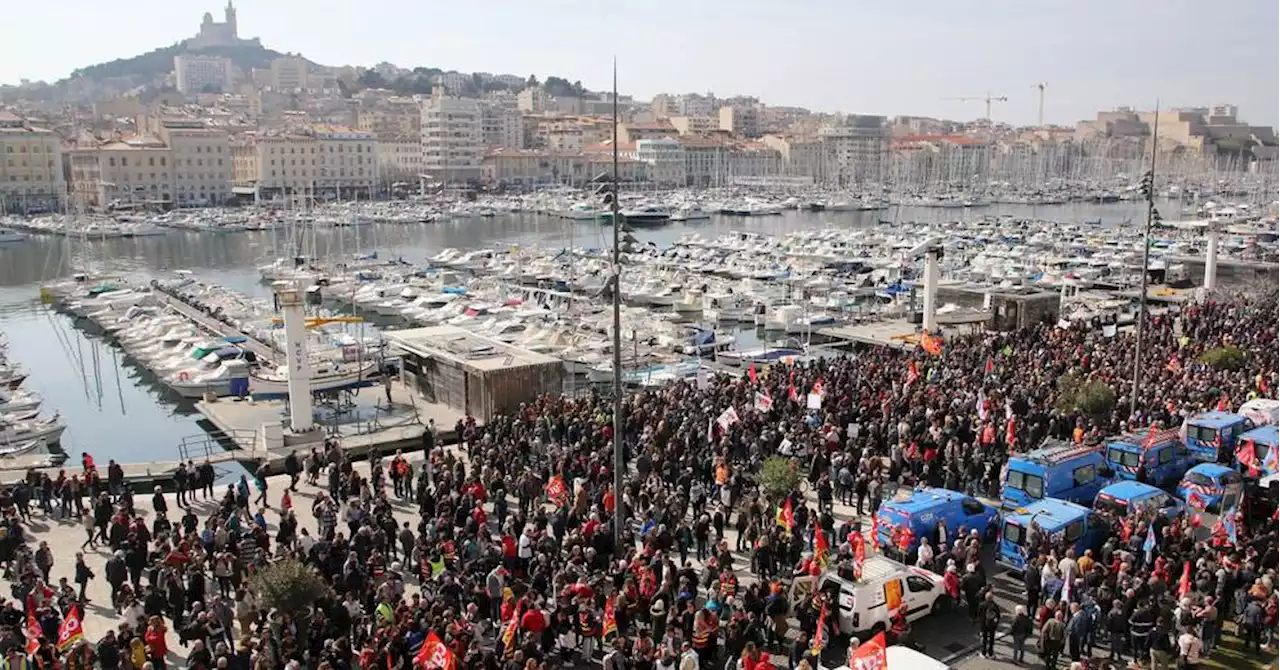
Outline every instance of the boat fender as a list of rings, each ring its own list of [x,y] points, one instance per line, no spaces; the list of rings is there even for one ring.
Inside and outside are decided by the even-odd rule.
[[[189,373],[185,371],[181,371],[178,376],[178,380],[184,382],[189,381],[190,377]]]

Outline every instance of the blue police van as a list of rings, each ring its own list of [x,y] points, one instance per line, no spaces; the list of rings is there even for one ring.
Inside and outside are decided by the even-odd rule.
[[[1001,506],[1007,509],[1022,507],[1040,499],[1054,498],[1084,505],[1091,504],[1098,491],[1109,482],[1113,474],[1100,448],[1079,445],[1059,440],[1049,440],[1042,447],[1027,453],[1012,456],[1008,462],[1001,493]]]
[[[925,488],[901,494],[881,505],[876,515],[877,533],[875,540],[878,546],[891,556],[901,556],[911,562],[915,555],[904,556],[898,541],[904,529],[910,530],[910,540],[905,553],[912,554],[918,546],[921,537],[928,537],[934,549],[938,549],[938,523],[944,522],[948,546],[958,538],[962,528],[966,534],[971,530],[977,529],[984,539],[993,539],[998,526],[999,513],[995,508],[965,494],[942,488]]]
[[[1020,571],[1025,568],[1028,551],[1026,546],[1030,528],[1033,523],[1058,546],[1064,543],[1074,548],[1076,556],[1081,556],[1087,550],[1098,550],[1111,528],[1107,521],[1087,507],[1062,500],[1046,499],[1034,502],[1026,506],[1003,512],[997,559],[997,563],[1008,568]]]
[[[1118,480],[1132,480],[1136,478],[1140,467],[1145,469],[1147,482],[1163,487],[1175,485],[1186,471],[1196,462],[1181,441],[1178,429],[1155,432],[1138,432],[1110,438],[1105,443],[1107,462]]]
[[[1122,519],[1141,510],[1156,509],[1167,518],[1171,520],[1186,508],[1183,502],[1160,488],[1147,484],[1134,481],[1119,481],[1103,488],[1097,495],[1093,504],[1094,512],[1116,520]]]
[[[1203,463],[1192,468],[1187,472],[1177,487],[1177,494],[1191,509],[1216,514],[1232,509],[1240,502],[1244,487],[1244,480],[1241,474],[1235,470],[1226,466],[1213,463]]]
[[[1186,446],[1190,453],[1197,461],[1211,463],[1226,463],[1230,462],[1238,436],[1252,428],[1252,422],[1245,416],[1236,413],[1214,411],[1193,415],[1184,422],[1183,429]]]

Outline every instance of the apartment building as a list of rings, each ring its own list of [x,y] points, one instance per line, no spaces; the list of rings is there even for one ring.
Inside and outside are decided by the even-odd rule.
[[[525,127],[521,112],[517,109],[490,102],[481,102],[481,117],[483,145],[488,148],[497,148],[520,149],[525,148]]]
[[[161,120],[155,123],[156,136],[170,151],[172,163],[172,183],[173,203],[179,206],[221,204],[231,197],[231,186],[233,175],[233,167],[230,148],[230,137],[226,130],[208,127],[202,120]]]
[[[729,132],[736,136],[744,138],[755,138],[760,136],[760,117],[755,107],[741,106],[723,106],[718,111],[719,129]]]
[[[173,158],[170,149],[158,137],[141,135],[67,149],[66,155],[69,166],[71,205],[79,209],[100,208],[124,204],[167,206],[175,203]]]
[[[343,198],[369,197],[378,177],[377,141],[373,135],[349,128],[324,124],[317,124],[284,133],[250,134],[245,141],[249,148],[238,150],[237,181],[246,176],[256,176],[256,186],[263,195],[311,193],[320,198]]]
[[[482,160],[484,180],[491,182],[530,187],[541,184],[562,184],[579,187],[586,186],[591,179],[602,173],[612,174],[613,164],[611,156],[605,153],[562,153],[534,150],[520,150],[501,149],[488,152]],[[631,158],[621,158],[618,162],[618,176],[620,181],[629,182],[644,181],[647,177],[648,164]]]
[[[584,147],[584,132],[575,126],[563,126],[548,130],[546,136],[546,147],[548,151],[559,153],[574,153],[581,152]]]
[[[540,87],[529,87],[522,90],[517,96],[517,101],[518,109],[523,112],[535,114],[540,114],[548,111],[551,101],[550,96]]]
[[[185,96],[207,91],[221,92],[229,90],[234,82],[233,65],[231,59],[223,57],[188,53],[175,56],[173,60],[175,79],[175,87]]]
[[[670,123],[664,122],[654,123],[619,123],[617,134],[619,142],[627,144],[643,139],[660,139],[678,135],[677,131]]]
[[[61,138],[50,130],[32,125],[27,121],[11,113],[0,111],[0,212],[21,212],[33,210],[57,210],[65,201],[67,188],[62,167],[62,149]]]
[[[762,139],[764,145],[778,152],[780,159],[780,175],[793,178],[807,178],[822,181],[823,147],[819,139],[780,135],[765,135]]]
[[[975,175],[987,175],[991,156],[991,144],[968,136],[938,134],[934,135],[909,135],[898,138],[893,144],[892,166],[896,177],[908,181],[922,179],[946,181],[972,181]],[[1030,145],[1010,146],[1011,151],[1031,153]]]
[[[823,165],[822,172],[827,183],[844,186],[882,182],[885,172],[885,160],[888,149],[888,135],[884,116],[858,115],[849,115],[821,129],[819,133],[823,147]]]
[[[446,95],[438,87],[431,97],[422,105],[422,145],[423,173],[443,182],[453,182],[477,179],[481,176],[481,163],[484,140],[481,107],[475,99],[459,98]]]
[[[670,116],[668,121],[680,135],[703,134],[712,132],[719,129],[719,118],[709,116],[701,117],[679,116]]]
[[[270,84],[273,91],[285,93],[302,92],[309,89],[309,71],[307,61],[301,57],[291,56],[283,56],[272,61],[270,65]]]
[[[710,117],[717,116],[720,103],[713,94],[702,95],[689,93],[681,95],[676,99],[676,108],[679,116],[704,117]]]
[[[686,183],[686,164],[684,151],[679,141],[672,139],[641,139],[636,141],[636,158],[648,165],[648,181],[660,187],[683,187]]]
[[[376,151],[379,181],[386,184],[402,181],[415,181],[422,170],[422,145],[420,139],[413,137],[378,137],[376,145]]]
[[[370,133],[380,137],[402,137],[406,136],[417,137],[421,131],[421,103],[413,98],[401,97],[390,97],[386,99],[366,104],[362,102],[362,107],[357,113],[356,126],[360,131]]]
[[[473,84],[474,80],[472,75],[455,71],[438,74],[436,78],[436,83],[444,87],[448,92],[456,95],[461,93],[469,86]]]

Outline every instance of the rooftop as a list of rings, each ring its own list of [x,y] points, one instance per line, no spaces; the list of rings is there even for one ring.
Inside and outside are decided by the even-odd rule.
[[[463,329],[452,326],[437,326],[386,332],[384,336],[389,342],[407,351],[426,357],[444,360],[481,372],[487,372],[538,365],[561,364],[559,359],[480,336]]]

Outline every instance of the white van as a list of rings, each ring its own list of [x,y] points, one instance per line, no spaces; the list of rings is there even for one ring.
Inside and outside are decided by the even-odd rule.
[[[941,662],[911,648],[899,645],[894,645],[886,648],[886,666],[893,670],[948,670],[948,666]],[[831,670],[850,670],[849,665],[841,665]]]
[[[881,555],[873,555],[864,561],[862,579],[855,581],[845,579],[832,570],[815,577],[800,577],[793,581],[790,599],[793,610],[814,592],[815,587],[835,594],[839,609],[839,629],[844,634],[864,638],[889,628],[892,614],[887,607],[888,593],[895,588],[901,595],[901,601],[908,621],[914,621],[935,611],[946,602],[942,577],[928,570],[909,566]]]

